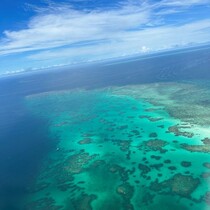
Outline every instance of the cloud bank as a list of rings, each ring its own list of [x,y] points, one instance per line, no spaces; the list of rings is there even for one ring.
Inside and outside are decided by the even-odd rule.
[[[60,4],[52,3],[47,6],[49,7],[41,8],[30,6],[36,11],[36,15],[29,20],[26,28],[21,30],[13,31],[8,30],[3,32],[0,41],[0,56],[6,56],[23,53],[27,60],[34,60],[41,61],[52,59],[66,58],[69,61],[102,59],[137,53],[144,53],[146,52],[172,48],[176,46],[183,46],[192,43],[202,43],[210,41],[210,18],[202,18],[198,12],[196,16],[190,17],[184,15],[190,12],[195,12],[197,7],[209,8],[210,0],[173,0],[151,1],[147,0],[143,1],[131,1],[120,2],[113,7],[104,9],[99,8],[91,9],[76,9],[70,4]],[[177,14],[182,14],[184,18],[175,21]]]

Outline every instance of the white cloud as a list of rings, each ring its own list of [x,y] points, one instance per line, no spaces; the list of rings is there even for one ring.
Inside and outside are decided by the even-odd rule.
[[[116,57],[126,54],[144,53],[150,51],[161,50],[171,48],[175,45],[186,45],[192,42],[196,41],[201,43],[207,42],[210,40],[209,36],[210,32],[210,19],[205,20],[179,26],[175,26],[171,27],[165,26],[153,28],[149,28],[139,31],[126,32],[116,35],[115,39],[121,41],[114,41],[99,43],[95,45],[91,45],[81,46],[77,48],[58,49],[51,51],[49,50],[33,54],[27,58],[34,60],[55,59],[59,57],[63,58],[67,58],[71,62],[76,59],[88,59],[93,58],[98,59],[109,58],[111,51],[111,56]],[[209,30],[206,34],[202,32],[207,29]]]
[[[110,39],[116,34],[126,30],[130,30],[140,26],[148,22],[150,15],[148,10],[144,10],[136,6],[124,6],[123,8],[114,10],[104,11],[78,11],[68,8],[69,9],[64,8],[58,12],[46,14],[40,14],[31,19],[28,24],[28,28],[20,31],[4,31],[5,40],[0,42],[0,54],[5,54],[22,51],[28,51],[47,48],[58,47],[67,45],[78,42],[85,41],[105,39]]]
[[[210,4],[210,1],[208,0],[165,0],[161,1],[161,4],[164,6],[168,6],[175,7],[173,6],[180,7],[192,6],[199,5],[203,5]]]
[[[68,57],[72,57],[72,60],[78,57],[98,57],[102,58],[115,56],[119,56],[123,54],[130,54],[138,52],[144,52],[166,48],[169,48],[177,44],[186,44],[189,42],[205,42],[210,41],[210,19],[203,20],[181,25],[177,26],[173,25],[165,25],[165,16],[182,11],[189,7],[197,5],[208,5],[210,0],[164,0],[154,3],[147,1],[132,1],[119,5],[115,8],[107,10],[102,10],[96,9],[91,11],[87,10],[74,10],[71,5],[51,3],[48,8],[35,8],[37,15],[32,18],[28,23],[28,27],[22,30],[14,31],[4,31],[4,37],[0,42],[0,55],[7,55],[13,53],[17,53],[38,50],[43,52],[34,53],[27,59],[39,60],[55,58],[63,56]],[[78,45],[82,42],[86,42],[94,41],[99,42],[96,44]],[[65,50],[59,48],[65,47]]]

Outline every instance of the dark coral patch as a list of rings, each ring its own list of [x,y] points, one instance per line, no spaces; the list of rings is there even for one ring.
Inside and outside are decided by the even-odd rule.
[[[90,161],[96,157],[96,155],[90,155],[82,150],[81,151],[81,152],[77,154],[70,156],[69,157],[65,162],[65,170],[72,174],[76,174],[81,172]]]
[[[85,138],[81,140],[78,142],[80,145],[86,144],[90,144],[92,141],[92,139],[90,138]]]
[[[193,145],[184,144],[180,145],[186,150],[193,152],[209,153],[210,153],[210,146],[208,144],[200,145]]]
[[[122,196],[123,200],[123,209],[126,210],[134,210],[134,208],[130,201],[130,200],[132,197],[134,193],[134,187],[129,184],[129,183],[126,182],[118,186],[116,190],[118,194]]]
[[[75,208],[73,209],[80,210],[92,210],[91,204],[93,200],[94,202],[94,200],[98,198],[97,197],[96,195],[92,195],[82,194],[79,198],[75,200],[71,200],[72,206]]]
[[[207,145],[210,145],[210,138],[206,138],[202,140],[203,143]]]
[[[161,156],[159,156],[151,155],[151,158],[156,160],[160,160],[161,158]]]
[[[202,164],[204,165],[203,166],[209,169],[210,169],[210,163],[206,162]]]
[[[164,161],[164,163],[169,164],[171,163],[171,160],[168,160],[168,159]]]
[[[166,150],[162,148],[168,144],[166,141],[157,139],[155,139],[153,140],[145,141],[141,147],[140,145],[140,149],[143,145],[144,148],[145,146],[147,150],[148,149],[155,151],[160,151],[162,153],[166,152],[168,150]]]
[[[143,164],[139,164],[138,166],[139,170],[143,171],[141,173],[141,175],[146,174],[151,171],[150,167],[148,167],[148,166]]]
[[[153,132],[148,135],[150,136],[148,137],[155,138],[158,136],[157,133]]]
[[[190,138],[191,138],[195,135],[193,133],[185,131],[181,131],[182,126],[176,125],[169,127],[167,132],[169,132],[173,133],[177,136],[184,136]]]
[[[204,201],[209,205],[210,205],[210,192],[209,191],[207,192],[206,193],[203,198]]]
[[[171,170],[175,170],[178,169],[174,166],[169,166],[168,169]]]
[[[48,210],[46,209],[54,210],[58,210],[63,209],[63,206],[59,206],[55,204],[55,200],[53,198],[49,197],[43,197],[45,198],[41,198],[37,200],[31,202],[25,205],[24,210],[37,210],[41,209]]]
[[[192,165],[191,162],[187,161],[182,161],[181,164],[183,167],[190,167]]]
[[[113,143],[120,147],[121,151],[128,151],[130,147],[131,141],[132,140],[112,140]]]
[[[190,197],[191,193],[197,188],[200,182],[198,178],[196,178],[196,179],[191,176],[182,175],[180,174],[175,174],[172,179],[167,181],[168,186],[170,186],[170,188],[171,192],[181,196]]]
[[[150,188],[151,190],[168,194],[169,193],[179,195],[179,196],[191,198],[191,195],[194,190],[199,186],[200,182],[201,181],[197,178],[193,178],[193,177],[189,175],[175,174],[173,177],[165,181],[161,182],[158,181],[158,179],[151,183]]]

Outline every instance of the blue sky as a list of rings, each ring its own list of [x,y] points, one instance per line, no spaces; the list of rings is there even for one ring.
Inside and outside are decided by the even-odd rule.
[[[124,56],[154,52],[161,50],[173,49],[178,46],[183,47],[194,44],[201,44],[210,42],[210,0],[121,0],[67,0],[63,1],[37,0],[2,0],[0,7],[0,74],[8,74],[20,71],[50,67],[55,66],[113,58]]]

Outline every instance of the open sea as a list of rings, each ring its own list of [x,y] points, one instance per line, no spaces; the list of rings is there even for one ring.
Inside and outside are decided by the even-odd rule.
[[[199,210],[210,210],[210,46],[149,55],[139,58],[122,59],[71,67],[43,71],[39,71],[0,78],[0,210]]]

